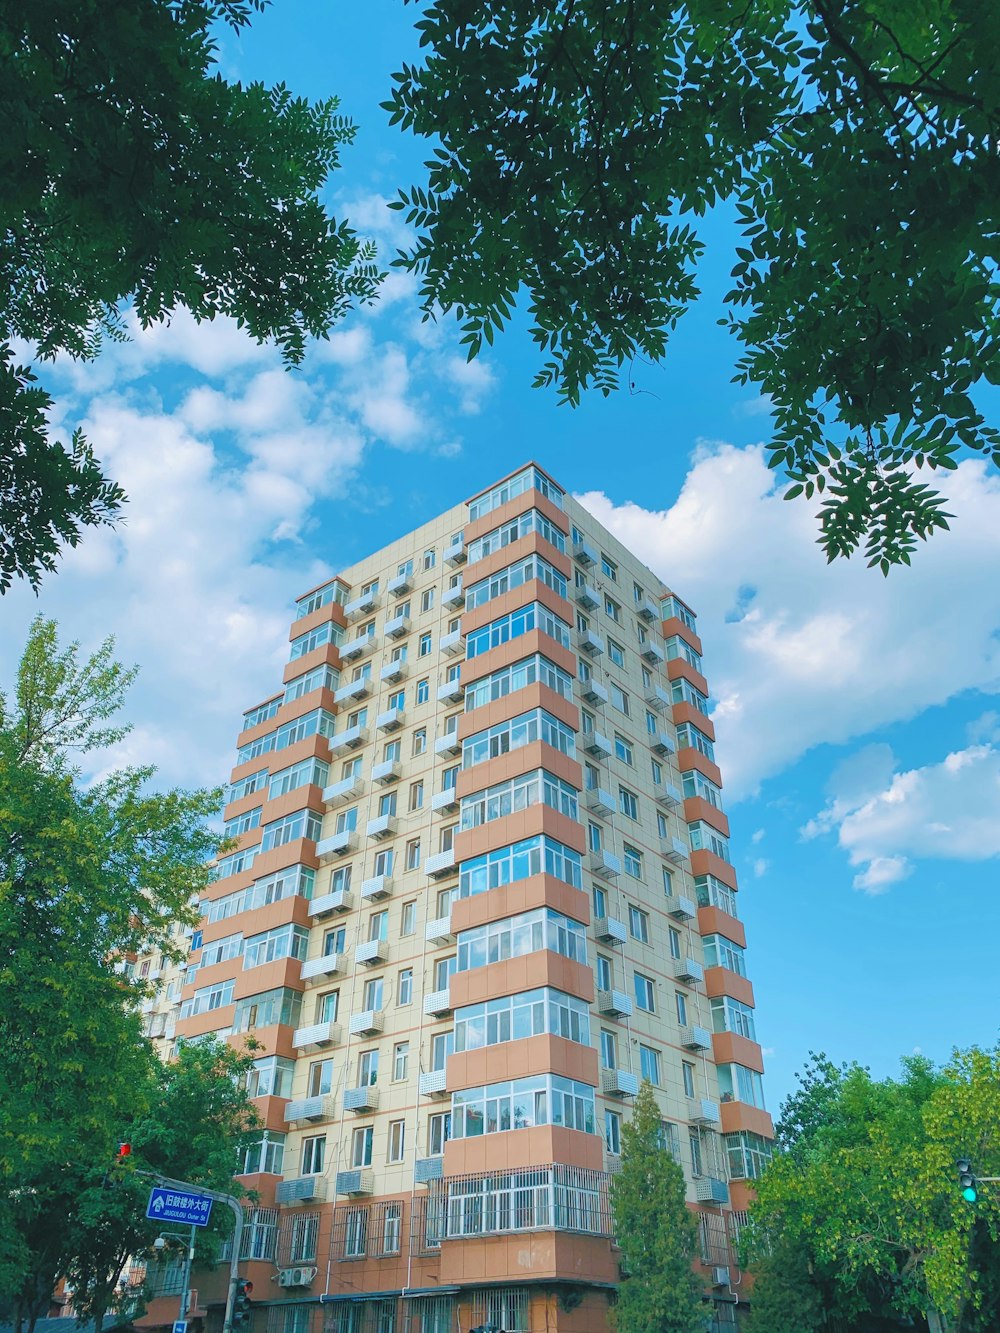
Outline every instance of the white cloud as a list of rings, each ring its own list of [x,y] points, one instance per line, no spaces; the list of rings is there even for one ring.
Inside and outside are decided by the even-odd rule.
[[[755,878],[759,878],[763,877],[769,868],[770,862],[764,858],[756,858],[753,863],[752,870]]]
[[[753,832],[751,839],[751,843],[755,845],[761,842],[765,836],[766,832],[762,827]]]
[[[828,565],[816,544],[816,523],[808,504],[783,502],[760,449],[703,443],[674,506],[658,513],[635,504],[615,505],[601,492],[580,496],[581,501],[697,610],[714,698],[721,760],[731,800],[748,794],[819,743],[843,744],[887,723],[909,719],[965,690],[1000,690],[1000,481],[980,460],[968,460],[936,484],[947,489],[953,531],[936,536],[916,553],[913,568],[894,570],[887,580],[858,560]]]

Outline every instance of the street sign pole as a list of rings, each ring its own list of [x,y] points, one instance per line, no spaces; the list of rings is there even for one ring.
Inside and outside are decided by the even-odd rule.
[[[184,1269],[178,1321],[184,1323],[188,1318],[190,1311],[190,1283],[195,1251],[195,1243],[196,1229],[193,1223],[190,1230],[190,1237]]]

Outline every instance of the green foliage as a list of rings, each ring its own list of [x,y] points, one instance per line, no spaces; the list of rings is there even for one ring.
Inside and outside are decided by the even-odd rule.
[[[751,1211],[750,1262],[758,1274],[756,1327],[783,1330],[782,1314],[803,1291],[810,1296],[809,1307],[825,1310],[828,1319],[861,1329],[913,1326],[935,1310],[963,1330],[980,1329],[983,1312],[997,1299],[995,1275],[1000,1265],[1000,1197],[993,1187],[985,1187],[975,1208],[961,1200],[954,1162],[968,1155],[980,1175],[1000,1175],[1000,1050],[973,1050],[957,1053],[943,1070],[916,1056],[903,1062],[902,1078],[877,1081],[857,1065],[838,1068],[821,1056],[813,1058],[777,1125],[781,1151],[758,1183],[758,1198]]]
[[[114,958],[148,946],[171,952],[171,926],[196,919],[190,904],[208,882],[205,864],[218,842],[205,821],[218,810],[218,792],[149,792],[152,769],[125,769],[83,787],[72,765],[73,754],[120,738],[127,729],[112,723],[132,674],[113,661],[110,642],[84,663],[78,662],[76,645],[60,650],[53,624],[40,618],[34,622],[21,663],[13,706],[0,699],[0,1060],[0,1297],[23,1315],[39,1297],[46,1299],[63,1258],[72,1214],[65,1191],[102,1173],[125,1126],[139,1124],[154,1104],[158,1065],[142,1034],[136,1004],[142,993],[115,972]]]
[[[433,0],[417,22],[426,59],[399,71],[388,107],[392,121],[436,142],[426,187],[402,191],[396,204],[421,234],[397,262],[421,276],[425,312],[455,310],[471,357],[504,328],[522,291],[527,293],[533,336],[545,359],[536,380],[574,404],[588,386],[608,394],[635,356],[659,361],[680,315],[697,296],[698,218],[720,200],[735,206],[741,233],[725,321],[744,347],[736,377],[770,397],[775,423],[770,462],[792,481],[786,496],[820,500],[820,542],[830,559],[860,551],[881,570],[909,561],[918,541],[948,524],[940,495],[914,477],[915,468],[954,470],[958,450],[975,450],[1000,463],[1000,438],[970,399],[977,382],[1000,383],[995,146],[1000,136],[1000,9],[970,0],[764,0],[744,7],[703,0],[635,6],[628,0],[499,0],[489,5]]]
[[[695,1222],[686,1205],[683,1171],[662,1146],[660,1114],[651,1085],[645,1080],[636,1100],[631,1121],[623,1127],[623,1147],[620,1172],[613,1180],[612,1200],[615,1234],[622,1253],[622,1266],[627,1274],[619,1286],[615,1315],[617,1333],[695,1333],[703,1328],[702,1289],[691,1268],[695,1255]]]
[[[379,284],[373,249],[324,210],[318,194],[355,132],[332,99],[312,104],[280,86],[230,84],[217,73],[211,23],[246,24],[264,0],[51,0],[44,4],[6,5],[0,17],[0,110],[5,129],[0,146],[0,175],[6,183],[0,207],[0,554],[0,592],[18,575],[37,585],[43,570],[53,568],[60,543],[79,541],[81,527],[114,519],[125,497],[104,477],[79,433],[69,448],[49,439],[46,419],[52,402],[28,369],[13,365],[9,342],[20,338],[34,345],[42,361],[63,352],[80,359],[95,356],[104,337],[123,338],[122,307],[130,301],[144,328],[184,306],[200,321],[230,315],[256,339],[275,341],[289,364],[300,362],[309,336],[322,337],[355,301],[371,301]]]

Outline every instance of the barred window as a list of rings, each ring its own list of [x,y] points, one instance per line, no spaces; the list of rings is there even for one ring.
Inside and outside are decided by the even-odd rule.
[[[472,1318],[475,1325],[487,1325],[507,1333],[530,1333],[529,1312],[529,1291],[525,1288],[502,1288],[485,1291],[481,1290],[475,1293]]]

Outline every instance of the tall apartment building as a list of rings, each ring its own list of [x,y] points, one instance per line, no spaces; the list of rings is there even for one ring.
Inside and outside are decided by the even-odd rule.
[[[508,1333],[604,1331],[619,1270],[608,1193],[632,1099],[648,1077],[662,1106],[664,1147],[682,1163],[699,1222],[713,1328],[735,1327],[734,1302],[742,1290],[729,1243],[773,1134],[763,1103],[751,990],[694,613],[540,468],[530,464],[299,599],[283,681],[274,695],[245,714],[225,815],[240,848],[220,864],[191,957],[175,1032],[188,1041],[213,1031],[237,1043],[251,1030],[261,1045],[250,1086],[265,1128],[245,1161],[245,1183],[259,1194],[242,1248],[269,1333],[443,1333],[488,1325]]]

